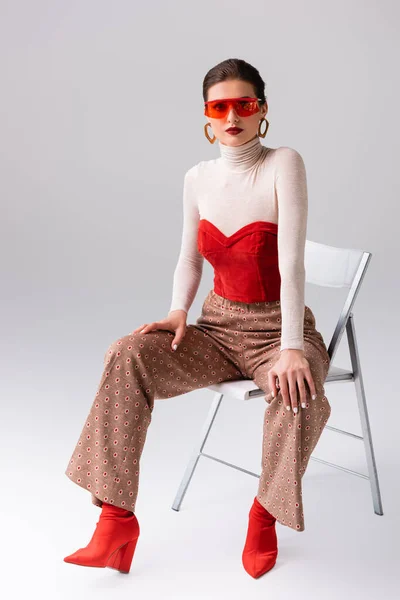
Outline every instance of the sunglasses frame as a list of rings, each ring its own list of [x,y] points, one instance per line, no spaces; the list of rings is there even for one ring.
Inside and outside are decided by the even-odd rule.
[[[263,102],[263,99],[255,97],[250,97],[244,96],[246,97],[225,98],[221,99],[217,99],[204,102],[204,113],[207,117],[207,105],[212,103],[225,102],[230,102],[237,101],[235,102],[244,101],[256,101]],[[218,117],[209,117],[212,118],[224,118],[224,117],[228,113],[226,113]],[[240,116],[244,116],[246,115],[242,115]]]

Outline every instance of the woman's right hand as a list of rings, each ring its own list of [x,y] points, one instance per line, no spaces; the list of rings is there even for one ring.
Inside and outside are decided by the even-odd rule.
[[[166,318],[156,322],[143,324],[139,327],[135,329],[132,333],[147,333],[154,330],[166,330],[174,332],[175,334],[171,344],[172,350],[176,350],[178,345],[183,338],[186,332],[186,326],[187,314],[185,310],[177,309],[169,312]]]

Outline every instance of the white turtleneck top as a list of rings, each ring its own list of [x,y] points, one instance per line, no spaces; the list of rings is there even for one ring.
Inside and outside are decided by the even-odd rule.
[[[304,350],[303,331],[305,300],[305,270],[304,261],[308,208],[306,172],[302,156],[290,147],[266,148],[257,137],[239,146],[227,146],[219,142],[220,158],[199,162],[185,173],[183,189],[183,226],[180,252],[173,278],[173,288],[170,312],[179,309],[188,312],[197,292],[202,275],[204,256],[198,251],[197,240],[199,220],[204,218],[211,222],[227,237],[244,226],[254,221],[269,221],[277,224],[278,265],[281,279],[280,302],[282,316],[280,350],[291,348]]]

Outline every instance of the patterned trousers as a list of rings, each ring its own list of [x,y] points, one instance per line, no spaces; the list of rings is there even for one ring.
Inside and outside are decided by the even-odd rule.
[[[268,371],[280,357],[281,314],[280,301],[245,303],[224,298],[211,290],[207,296],[195,324],[187,324],[186,333],[175,352],[170,348],[174,333],[166,330],[154,330],[145,334],[139,332],[126,335],[112,343],[105,354],[104,369],[95,397],[65,473],[76,484],[89,491],[98,499],[134,512],[138,493],[140,461],[155,400],[174,397],[227,380],[252,379],[267,395],[270,391],[267,380]],[[324,384],[329,368],[330,360],[322,335],[316,330],[314,313],[306,305],[304,313],[304,350],[316,388],[317,399],[312,399],[306,382],[306,409],[300,406],[297,414],[285,409],[281,392],[266,402],[263,429],[261,472],[256,499],[281,523],[298,531],[304,531],[304,518],[301,481],[310,457],[330,416],[331,408],[325,395]]]

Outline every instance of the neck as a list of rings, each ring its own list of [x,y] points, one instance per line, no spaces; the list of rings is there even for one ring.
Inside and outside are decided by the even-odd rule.
[[[264,146],[260,143],[260,139],[258,136],[238,146],[228,146],[218,141],[221,157],[221,161],[229,170],[241,172],[251,169],[258,161],[263,151]]]

